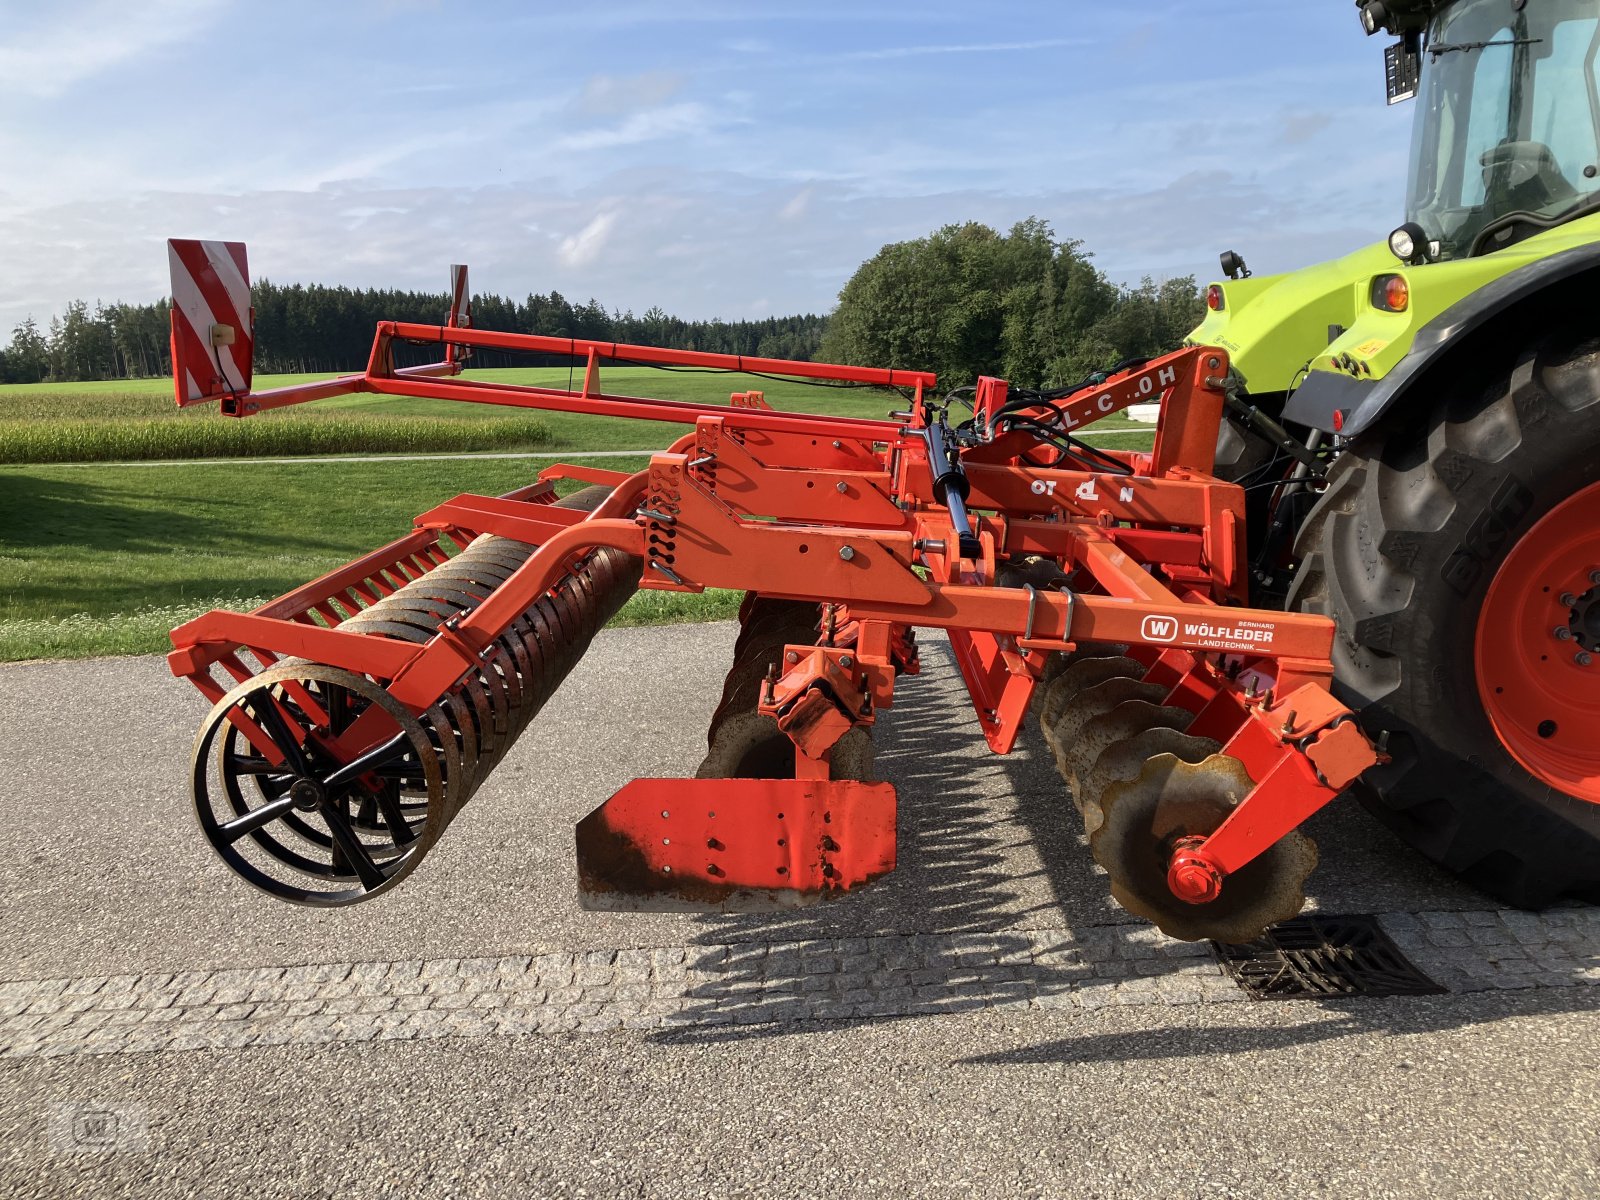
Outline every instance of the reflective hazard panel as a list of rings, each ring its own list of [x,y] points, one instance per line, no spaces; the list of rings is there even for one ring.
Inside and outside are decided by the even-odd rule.
[[[173,239],[168,242],[172,292],[171,343],[176,401],[181,406],[249,393],[252,384],[253,322],[245,244],[238,242]]]

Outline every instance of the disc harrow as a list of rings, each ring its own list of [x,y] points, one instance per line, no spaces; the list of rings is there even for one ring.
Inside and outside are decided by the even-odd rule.
[[[1304,883],[1318,861],[1314,842],[1293,830],[1215,887],[1203,865],[1191,866],[1183,855],[1219,829],[1256,786],[1240,760],[1216,751],[1194,764],[1167,753],[1145,760],[1135,778],[1109,781],[1097,799],[1103,820],[1090,837],[1091,852],[1110,877],[1113,897],[1130,912],[1150,920],[1170,936],[1186,940],[1210,939],[1231,944],[1253,940],[1268,926],[1297,915],[1305,903]],[[1176,895],[1169,880],[1174,873],[1188,882],[1191,872],[1207,896],[1201,905]]]
[[[741,611],[740,630],[734,645],[734,662],[725,680],[723,694],[708,728],[708,752],[696,772],[696,778],[791,778],[795,771],[795,744],[772,716],[756,711],[763,692],[782,671],[788,658],[799,654],[788,647],[816,642],[820,636],[837,636],[823,631],[816,604],[770,599],[749,592]],[[871,779],[872,745],[868,729],[855,727],[828,751],[830,778],[866,781]]]
[[[417,870],[634,590],[745,592],[730,662],[692,777],[633,780],[576,827],[578,896],[590,908],[783,908],[842,895],[894,869],[896,791],[873,777],[873,731],[903,676],[921,669],[920,629],[942,632],[971,700],[976,728],[994,753],[1012,753],[1029,717],[1037,721],[1119,902],[1176,937],[1246,940],[1299,909],[1316,850],[1297,828],[1380,757],[1330,691],[1333,625],[1324,618],[1246,608],[1243,489],[1211,474],[1229,364],[1225,352],[1195,346],[1056,393],[1016,390],[997,378],[942,396],[931,373],[784,361],[495,332],[471,327],[463,267],[452,274],[457,299],[445,324],[381,323],[364,373],[265,392],[235,389],[200,346],[249,347],[249,329],[191,329],[192,311],[173,311],[179,402],[214,400],[232,417],[353,392],[564,411],[677,424],[682,434],[638,473],[559,465],[501,497],[461,494],[418,516],[410,534],[249,613],[213,611],[175,630],[171,667],[214,703],[195,743],[192,794],[204,836],[235,875],[283,900],[337,906],[382,895]],[[727,406],[608,394],[600,367],[612,362],[750,373],[894,390],[899,406],[884,421],[776,411],[758,393],[736,392]],[[569,357],[584,364],[581,388],[514,385],[461,376],[477,349]],[[243,247],[183,242],[173,262],[212,265],[184,286],[243,323]],[[1089,422],[1152,400],[1161,408],[1151,451],[1095,451],[1075,436]],[[397,344],[442,346],[441,361],[416,368],[393,365]]]

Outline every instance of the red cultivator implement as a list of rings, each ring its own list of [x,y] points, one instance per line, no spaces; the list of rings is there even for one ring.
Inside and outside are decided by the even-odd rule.
[[[211,612],[175,631],[171,667],[216,702],[195,743],[194,795],[203,830],[226,862],[254,885],[291,901],[334,905],[376,896],[412,871],[634,589],[746,591],[732,664],[696,779],[637,779],[597,808],[576,830],[583,903],[601,907],[765,907],[798,904],[863,885],[894,868],[895,790],[871,777],[871,732],[902,674],[919,670],[916,629],[944,630],[990,748],[1010,752],[1029,713],[1037,716],[1119,902],[1177,937],[1244,941],[1299,910],[1316,849],[1296,828],[1378,758],[1330,691],[1331,620],[1245,608],[1243,491],[1210,475],[1228,364],[1221,350],[1187,349],[1060,394],[1013,390],[997,379],[939,398],[931,374],[769,360],[473,330],[459,302],[446,326],[382,323],[364,374],[254,394],[209,349],[240,344],[248,329],[219,329],[216,304],[207,330],[174,312],[179,398],[218,398],[235,415],[354,391],[571,411],[677,423],[687,430],[637,475],[558,465],[505,497],[459,496],[417,517],[412,533],[251,613]],[[902,390],[907,408],[880,422],[773,411],[750,394],[722,407],[606,394],[600,366],[615,361],[773,374]],[[571,356],[585,364],[581,390],[518,386],[459,378],[461,364],[476,347]],[[1157,398],[1162,408],[1151,453],[1096,451],[1074,435],[1091,421]],[[438,364],[396,370],[396,343],[439,345]],[[184,264],[232,256],[221,243],[179,243]],[[588,485],[558,500],[558,481]]]

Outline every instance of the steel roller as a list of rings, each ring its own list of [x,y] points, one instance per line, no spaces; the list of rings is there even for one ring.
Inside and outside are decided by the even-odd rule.
[[[374,680],[291,658],[240,685],[213,709],[196,740],[193,795],[202,828],[224,861],[250,883],[285,899],[306,904],[342,905],[377,896],[412,871],[554,694],[595,636],[638,588],[641,561],[617,550],[595,550],[496,637],[485,655],[421,715],[406,713]],[[535,545],[483,534],[451,558],[355,613],[339,626],[345,630],[423,645],[444,625],[475,610],[535,552]],[[390,718],[387,741],[341,762],[333,743],[359,714],[376,705]],[[557,507],[593,510],[610,490],[593,486],[555,503]],[[240,733],[245,725],[272,741],[278,762],[258,752]],[[352,766],[375,755],[378,766],[354,773]],[[254,780],[253,799],[239,785],[245,776]]]

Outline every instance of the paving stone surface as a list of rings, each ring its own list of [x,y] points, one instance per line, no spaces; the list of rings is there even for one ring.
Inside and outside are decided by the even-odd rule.
[[[1242,1002],[1248,997],[1223,974],[1208,944],[1173,941],[1152,928],[1104,925],[1073,933],[1056,930],[894,935],[792,942],[741,942],[422,961],[344,963],[0,982],[0,1058],[152,1052],[400,1039],[417,1039],[907,1017],[1003,1008],[1092,1010],[1114,1005],[1188,1006]],[[1600,909],[1574,908],[1535,914],[1496,910],[1389,913],[1379,918],[1392,939],[1424,973],[1453,993],[1600,984]]]

